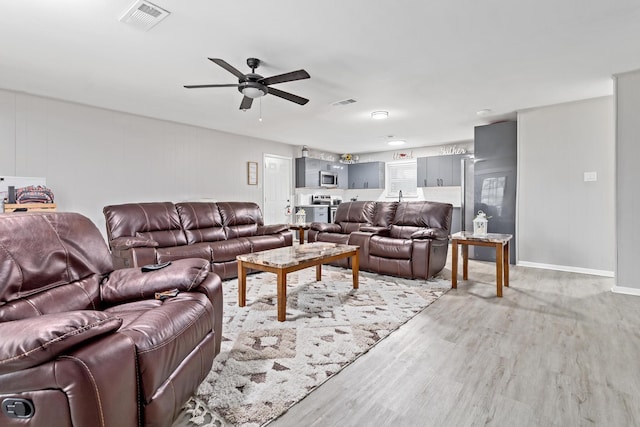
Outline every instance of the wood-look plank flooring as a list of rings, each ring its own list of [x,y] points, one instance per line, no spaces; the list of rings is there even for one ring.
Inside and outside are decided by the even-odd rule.
[[[270,424],[270,427],[328,426],[477,426],[640,426],[640,298],[610,293],[615,279],[580,274],[511,266],[510,288],[504,288],[502,298],[496,298],[495,264],[469,260],[469,281],[458,280],[458,288],[449,292]],[[443,274],[450,278],[450,260]]]

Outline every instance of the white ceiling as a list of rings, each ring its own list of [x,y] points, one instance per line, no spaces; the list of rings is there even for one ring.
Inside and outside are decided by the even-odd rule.
[[[446,1],[424,0],[328,0],[311,2],[300,0],[152,0],[172,15],[146,33],[117,20],[134,0],[2,0],[0,14],[0,87],[100,107],[340,153],[381,151],[393,148],[386,145],[389,135],[407,140],[406,148],[471,140],[474,126],[504,118],[521,109],[613,94],[612,74],[640,69],[640,2],[636,0],[452,0]],[[206,58],[218,57],[247,73],[246,57],[259,57],[264,63],[256,72],[268,76],[304,68],[312,79],[278,84],[277,88],[311,99],[305,107],[268,95],[261,99],[262,121],[258,99],[247,113],[238,110],[242,96],[235,88],[185,89],[183,84],[238,83],[235,77]],[[389,120],[375,122],[369,118],[373,110],[389,110]],[[358,101],[352,105],[334,107],[332,103],[350,98]],[[489,117],[477,117],[476,110],[492,109]]]

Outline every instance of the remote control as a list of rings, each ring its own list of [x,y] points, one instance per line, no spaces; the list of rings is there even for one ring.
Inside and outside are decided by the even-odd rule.
[[[147,272],[159,270],[168,266],[171,264],[171,260],[166,262],[157,264],[151,264],[143,266],[141,269],[142,272]]]

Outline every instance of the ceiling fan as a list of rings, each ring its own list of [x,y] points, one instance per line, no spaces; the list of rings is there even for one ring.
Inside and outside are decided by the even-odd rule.
[[[251,72],[245,74],[223,60],[218,58],[207,58],[231,73],[238,78],[238,84],[216,84],[194,85],[185,85],[184,87],[189,89],[196,88],[227,87],[237,87],[240,92],[244,95],[240,105],[240,110],[246,110],[250,108],[254,99],[270,94],[301,105],[305,105],[309,100],[305,98],[274,88],[269,85],[286,82],[310,78],[310,75],[303,69],[269,77],[264,77],[255,73],[255,69],[260,66],[260,60],[256,58],[247,58],[247,65],[251,68]]]

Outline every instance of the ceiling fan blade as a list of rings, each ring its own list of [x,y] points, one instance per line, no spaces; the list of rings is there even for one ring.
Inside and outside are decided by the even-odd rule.
[[[273,76],[260,79],[258,82],[263,84],[268,85],[286,82],[291,81],[300,80],[310,78],[310,76],[305,70],[301,69],[296,71],[291,72]]]
[[[309,100],[305,98],[280,90],[273,88],[267,87],[268,93],[287,100],[301,105],[305,105]]]
[[[244,96],[242,101],[240,105],[240,110],[247,110],[251,108],[253,100],[254,99],[246,96]]]
[[[236,77],[240,78],[244,77],[245,74],[241,72],[231,65],[222,59],[216,58],[207,58],[218,65],[236,76]]]
[[[206,84],[204,85],[184,85],[185,88],[190,88],[188,89],[197,88],[202,88],[221,87],[237,87],[240,85],[238,84]]]

